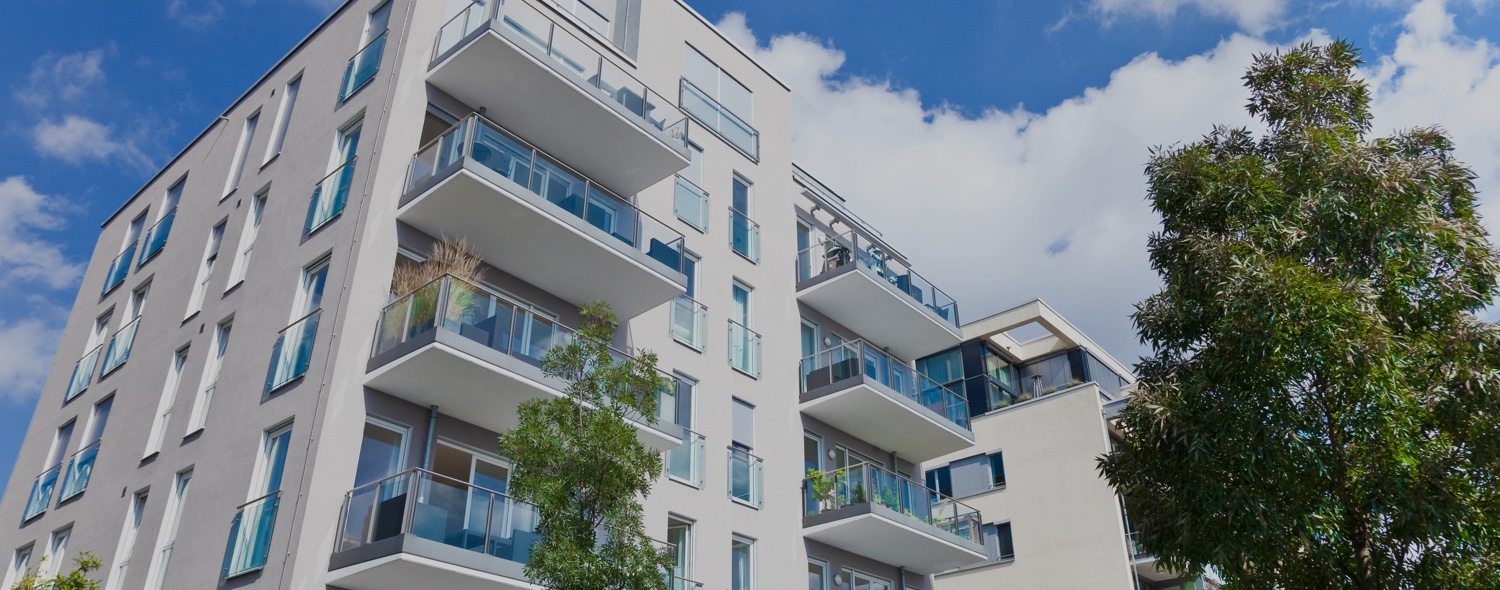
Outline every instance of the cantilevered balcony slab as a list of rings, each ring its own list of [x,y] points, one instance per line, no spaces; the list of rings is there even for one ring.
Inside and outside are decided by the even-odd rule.
[[[962,340],[956,324],[957,309],[955,305],[940,306],[914,298],[913,293],[931,298],[931,292],[916,291],[909,284],[912,273],[896,274],[887,269],[873,268],[869,265],[848,262],[799,282],[797,296],[800,301],[865,338],[888,348],[895,356],[908,359],[917,358],[958,345]]]
[[[501,560],[406,534],[335,557],[335,567],[344,562],[348,564],[330,569],[327,585],[353,590],[410,590],[416,588],[441,588],[451,590],[542,590],[541,586],[526,581],[522,564]]]
[[[804,517],[804,537],[811,539],[884,563],[901,566],[919,574],[931,574],[985,561],[987,557],[983,544],[921,521],[878,502],[863,502]],[[976,535],[979,525],[977,521],[972,524]]]
[[[573,25],[558,23],[551,14],[518,0],[472,7],[442,27],[427,81],[473,108],[483,108],[489,117],[504,122],[511,129],[616,191],[630,195],[669,177],[689,165],[689,157],[685,143],[685,118],[681,111],[608,60],[587,42],[570,31]]]
[[[581,180],[554,203],[497,171],[493,154],[478,158],[466,156],[413,180],[396,215],[400,220],[432,236],[464,237],[486,262],[578,306],[600,300],[610,304],[618,318],[631,318],[685,293],[687,280],[680,270],[682,237],[621,199],[607,195]],[[506,169],[513,175],[529,174]]]
[[[424,407],[435,405],[444,413],[498,433],[516,426],[519,406],[528,400],[564,397],[565,381],[546,375],[539,366],[547,350],[572,336],[562,333],[563,328],[542,318],[505,312],[485,315],[472,310],[496,307],[470,293],[457,298],[450,289],[434,289],[433,298],[413,304],[411,296],[397,301],[384,312],[378,329],[376,351],[369,362],[366,385]],[[681,428],[659,418],[636,416],[637,438],[650,449],[665,452],[682,444]],[[446,301],[463,300],[464,310],[454,310]],[[423,312],[418,308],[431,304],[438,312]],[[439,284],[450,281],[456,284],[457,279],[440,279]],[[453,318],[435,321],[431,318]]]

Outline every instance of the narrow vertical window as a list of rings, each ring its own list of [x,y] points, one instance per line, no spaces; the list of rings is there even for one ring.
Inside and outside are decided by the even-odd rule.
[[[113,395],[99,402],[93,407],[89,423],[79,449],[68,460],[64,473],[58,501],[60,503],[81,494],[87,487],[97,458],[98,450],[112,410]]]
[[[103,352],[103,346],[111,323],[112,313],[107,313],[98,317],[89,333],[85,343],[83,355],[75,363],[64,397],[65,402],[70,401],[83,392],[93,381],[96,369]]]
[[[160,396],[157,408],[148,437],[148,442],[142,457],[147,457],[158,453],[161,449],[176,401],[183,371],[187,361],[189,348],[184,347],[176,352],[170,361],[164,386]]]
[[[142,212],[130,222],[117,255],[111,262],[105,274],[105,281],[101,289],[101,295],[107,294],[124,282],[128,275],[138,249],[139,239],[146,223],[147,212]]]
[[[173,485],[159,530],[158,538],[148,574],[148,581],[145,588],[153,590],[161,590],[165,585],[172,555],[192,474],[191,469],[177,474]]]
[[[760,363],[760,335],[752,329],[752,288],[736,279],[731,286],[731,306],[729,323],[729,359],[731,367],[752,377],[759,377]]]
[[[399,473],[406,464],[406,444],[409,428],[370,415],[366,421],[356,468],[355,487],[359,487]]]
[[[731,541],[731,590],[750,590],[754,587],[753,582],[754,565],[753,560],[753,550],[754,540],[734,534]]]
[[[248,268],[261,225],[265,207],[267,203],[269,188],[260,190],[252,200],[250,209],[247,213],[245,223],[239,239],[239,246],[232,264],[230,277],[227,290],[243,282],[247,276]]]
[[[830,582],[828,574],[828,564],[821,560],[809,558],[808,563],[808,590],[829,590]]]
[[[1007,486],[1002,453],[998,452],[988,455],[988,461],[990,472],[990,486],[993,488],[999,488]]]
[[[136,540],[142,522],[148,496],[147,491],[138,491],[128,500],[126,518],[117,545],[112,567],[106,581],[105,590],[120,590],[123,586],[134,553]]]
[[[48,579],[56,576],[68,559],[67,553],[72,530],[71,526],[53,532],[46,552],[38,568],[39,578]]]
[[[144,244],[140,249],[140,258],[138,266],[142,266],[162,251],[169,235],[175,219],[177,205],[180,201],[185,185],[186,177],[182,177],[164,193],[162,205],[158,210],[157,219],[151,228],[146,232]]]
[[[284,88],[276,119],[273,124],[272,133],[263,162],[268,162],[276,157],[282,150],[290,122],[300,90],[301,75],[288,82]]]
[[[217,326],[211,347],[209,356],[205,364],[203,376],[190,417],[187,431],[188,435],[203,429],[206,424],[206,418],[213,398],[222,364],[227,348],[233,324],[225,323]]]
[[[264,568],[269,552],[269,545],[276,520],[282,485],[282,481],[292,430],[291,423],[264,431],[262,436],[260,457],[257,464],[249,500],[241,506],[232,523],[223,566],[223,576],[228,578]]]
[[[235,151],[232,166],[226,179],[223,195],[227,196],[237,188],[258,125],[260,113],[256,111],[250,115],[244,120],[239,142]]]
[[[203,260],[198,270],[184,318],[190,317],[201,311],[221,245],[227,221],[216,224],[212,229],[204,253]]]
[[[340,101],[346,100],[371,81],[379,70],[387,35],[392,6],[392,2],[385,2],[368,15],[364,32],[361,39],[360,48],[348,62],[340,90]]]
[[[761,459],[753,454],[754,444],[754,406],[735,397],[732,401],[732,439],[729,451],[729,495],[735,501],[757,507],[761,505],[761,476],[762,466]]]
[[[668,517],[667,540],[673,555],[672,574],[673,578],[671,588],[687,588],[693,586],[687,581],[692,579],[692,522],[687,520],[675,517]]]
[[[273,348],[271,364],[268,369],[265,391],[269,392],[279,388],[305,375],[309,367],[321,313],[321,304],[329,268],[329,260],[325,258],[304,268],[300,282],[300,288],[294,304],[292,323],[282,330]]]
[[[314,188],[305,222],[304,233],[310,234],[329,222],[341,213],[345,205],[355,169],[357,157],[357,150],[363,121],[356,121],[340,129],[336,139],[332,159],[331,171]]]
[[[741,256],[752,262],[758,263],[760,252],[760,232],[758,224],[751,220],[751,183],[746,179],[736,174],[732,178],[730,212],[730,240],[732,249]]]
[[[12,588],[19,578],[23,577],[30,566],[34,545],[28,544],[15,550],[9,563],[1,587],[6,588]]]

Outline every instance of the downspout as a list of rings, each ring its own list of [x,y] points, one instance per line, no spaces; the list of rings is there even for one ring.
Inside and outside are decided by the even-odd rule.
[[[905,576],[906,576],[906,568],[903,566],[898,566],[898,590],[906,590],[908,587]]]
[[[438,414],[438,405],[431,405],[429,408],[427,429],[425,439],[422,464],[422,469],[430,471],[432,467],[433,443],[434,443],[436,426]]]

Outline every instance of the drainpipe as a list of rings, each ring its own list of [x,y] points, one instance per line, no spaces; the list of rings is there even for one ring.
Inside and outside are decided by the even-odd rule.
[[[899,590],[906,590],[908,587],[905,577],[906,575],[906,568],[903,566],[898,566],[898,586]]]
[[[432,467],[433,444],[435,439],[435,433],[438,414],[438,405],[431,405],[429,408],[427,429],[424,446],[423,454],[422,469],[431,471]]]

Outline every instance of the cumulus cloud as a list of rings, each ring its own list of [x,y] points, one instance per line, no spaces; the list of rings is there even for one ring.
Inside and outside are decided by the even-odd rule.
[[[73,101],[83,96],[86,92],[104,81],[105,75],[102,65],[106,53],[103,48],[88,51],[56,55],[49,53],[35,60],[24,86],[16,90],[15,99],[28,106],[40,108],[58,102]]]
[[[38,393],[45,379],[65,316],[66,310],[42,293],[58,293],[74,287],[82,273],[83,265],[67,258],[59,244],[45,236],[64,228],[64,217],[70,208],[60,197],[40,194],[25,177],[13,176],[0,180],[0,290],[8,291],[7,297],[25,299],[25,303],[17,308],[27,310],[23,317],[0,318],[0,384],[0,400],[19,403],[29,401]]]
[[[202,29],[212,25],[219,21],[225,12],[225,8],[220,0],[169,0],[167,7],[167,14],[172,20],[185,27],[195,29]]]
[[[1176,61],[1145,53],[1114,70],[1105,86],[1088,89],[1044,111],[995,107],[971,116],[940,106],[924,105],[918,92],[886,81],[852,77],[842,71],[843,53],[807,35],[781,35],[761,44],[740,15],[730,14],[719,26],[793,88],[793,157],[850,200],[850,206],[913,259],[921,272],[958,299],[966,322],[1041,296],[1127,363],[1142,351],[1128,318],[1134,304],[1160,287],[1146,257],[1146,238],[1157,224],[1146,200],[1143,169],[1148,147],[1195,140],[1216,124],[1257,126],[1242,109],[1248,97],[1240,79],[1253,56],[1279,47],[1254,35],[1234,34],[1205,52]],[[1499,172],[1500,116],[1491,105],[1500,104],[1500,62],[1492,45],[1458,37],[1441,1],[1428,0],[1410,10],[1395,53],[1379,57],[1368,77],[1377,85],[1377,127],[1440,123],[1455,131],[1460,155],[1493,181]],[[1310,30],[1299,40],[1328,41],[1324,33]]]
[[[15,321],[0,319],[0,382],[6,385],[0,388],[0,400],[16,404],[29,404],[37,395],[44,383],[60,333],[60,323],[36,318],[23,318]]]
[[[60,120],[42,119],[33,129],[34,144],[39,153],[73,164],[80,164],[91,161],[113,160],[142,169],[153,168],[152,160],[131,140],[119,138],[112,127],[78,115],[66,115]]]
[[[1279,25],[1285,16],[1287,8],[1287,0],[1091,0],[1091,11],[1107,22],[1120,17],[1148,17],[1166,21],[1181,11],[1192,9],[1205,16],[1230,20],[1243,30],[1255,34],[1261,34]]]

